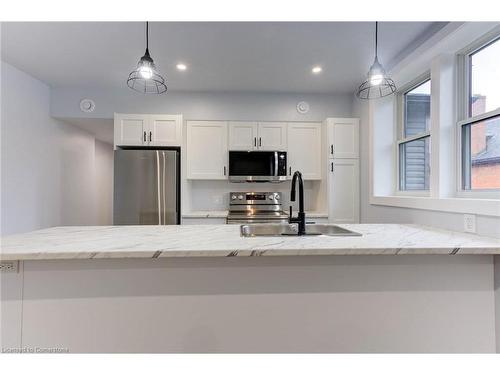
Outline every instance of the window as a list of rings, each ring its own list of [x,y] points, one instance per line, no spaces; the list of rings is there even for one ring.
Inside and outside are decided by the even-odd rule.
[[[473,117],[500,108],[500,38],[472,53],[468,56],[469,62],[469,117]]]
[[[430,178],[430,113],[431,81],[428,79],[413,86],[402,94],[400,99],[402,126],[400,133],[402,138],[398,141],[399,161],[399,191],[416,191],[429,190]]]
[[[463,125],[462,128],[462,178],[464,190],[485,189],[500,189],[500,114],[492,117]]]
[[[469,191],[500,189],[500,62],[500,38],[497,38],[474,50],[464,57],[468,60],[468,68],[466,72],[468,106],[468,117],[459,123],[461,139],[461,168],[462,190]]]

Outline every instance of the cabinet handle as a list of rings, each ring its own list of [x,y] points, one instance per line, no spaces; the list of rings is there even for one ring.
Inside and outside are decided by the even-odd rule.
[[[259,137],[259,147],[261,147],[262,146],[261,137]]]
[[[291,177],[292,172],[291,174],[291,165],[289,168],[289,174]]]
[[[226,166],[224,166],[223,169],[224,176],[226,176]]]
[[[145,143],[146,141],[146,131],[144,131],[143,140]]]
[[[152,131],[150,131],[149,134],[149,142],[152,142]]]
[[[331,171],[333,174],[333,162],[331,162]]]
[[[257,145],[257,137],[254,137],[254,147],[258,146]]]
[[[333,156],[334,151],[333,147],[333,143],[330,148],[331,148],[331,153]]]

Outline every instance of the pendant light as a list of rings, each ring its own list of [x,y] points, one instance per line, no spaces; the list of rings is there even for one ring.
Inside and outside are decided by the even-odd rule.
[[[146,21],[146,50],[144,56],[142,56],[138,63],[137,68],[130,73],[127,80],[127,85],[134,90],[146,94],[161,94],[167,91],[167,89],[164,78],[157,72],[154,62],[149,53],[148,45],[149,39],[149,23]]]
[[[387,76],[385,70],[378,60],[378,22],[375,22],[375,59],[367,75],[367,80],[360,85],[356,94],[359,99],[372,99],[384,97],[393,94],[396,90],[396,86],[393,80]]]

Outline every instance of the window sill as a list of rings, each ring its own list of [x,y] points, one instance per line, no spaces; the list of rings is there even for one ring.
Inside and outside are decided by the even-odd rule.
[[[398,207],[437,211],[474,214],[488,216],[500,217],[500,200],[496,199],[461,198],[437,198],[413,196],[370,196],[370,204],[377,205]]]

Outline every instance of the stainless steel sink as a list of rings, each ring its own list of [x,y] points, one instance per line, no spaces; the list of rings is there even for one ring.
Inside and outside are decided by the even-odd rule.
[[[246,224],[240,226],[240,232],[242,237],[278,236],[297,236],[297,224],[286,224]],[[340,236],[361,236],[361,234],[340,227],[332,224],[306,224],[306,231],[305,235],[317,235]]]

